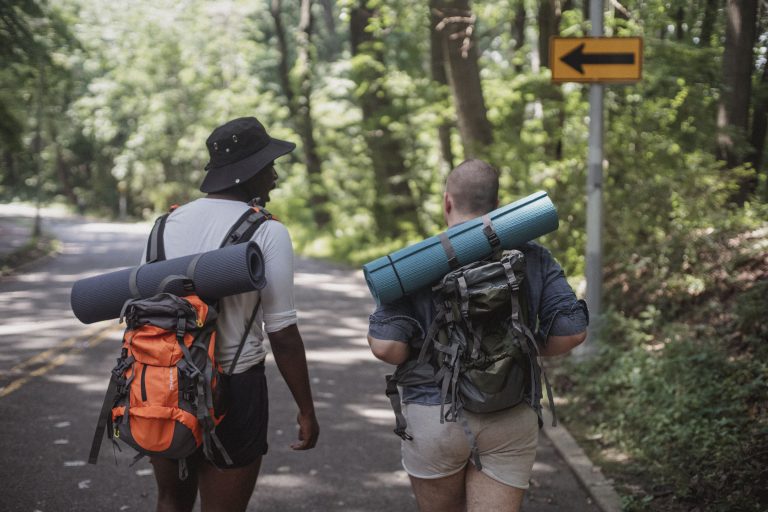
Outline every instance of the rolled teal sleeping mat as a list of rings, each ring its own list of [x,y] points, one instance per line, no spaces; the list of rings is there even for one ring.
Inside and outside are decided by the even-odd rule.
[[[442,233],[363,265],[364,275],[371,293],[378,304],[386,304],[427,285],[432,285],[451,270],[448,255],[440,238]],[[504,249],[512,249],[538,237],[556,230],[559,222],[556,210],[546,192],[540,191],[493,211],[489,215],[493,228]],[[492,252],[491,244],[484,232],[484,224],[482,216],[449,228],[444,234],[450,242],[459,266],[487,258]]]

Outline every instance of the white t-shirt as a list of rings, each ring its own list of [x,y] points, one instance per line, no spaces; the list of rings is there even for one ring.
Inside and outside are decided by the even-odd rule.
[[[297,322],[293,290],[293,249],[289,233],[283,225],[276,221],[266,221],[258,229],[252,238],[259,246],[263,254],[267,283],[263,290],[226,297],[219,301],[216,356],[223,369],[228,371],[260,293],[261,305],[235,368],[235,373],[240,373],[265,359],[266,351],[263,346],[264,332],[276,332]],[[218,249],[224,237],[235,223],[250,207],[244,202],[221,199],[201,198],[177,208],[167,219],[163,238],[166,259]]]

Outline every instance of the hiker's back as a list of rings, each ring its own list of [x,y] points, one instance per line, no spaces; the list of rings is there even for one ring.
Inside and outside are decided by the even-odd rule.
[[[240,217],[251,209],[246,203],[222,199],[201,198],[177,208],[167,219],[164,234],[166,259],[217,249],[227,234]],[[274,323],[275,318],[262,318],[263,311],[285,311],[280,306],[281,297],[275,292],[276,286],[268,286],[260,291],[225,297],[220,300],[219,306],[217,354],[218,360],[225,368],[233,359],[244,330],[244,321],[254,309],[261,294],[261,308],[237,363],[236,374],[264,360],[266,351],[262,343],[264,336],[262,320],[268,323],[268,330]],[[270,254],[292,254],[290,238],[284,226],[276,221],[267,221],[257,229],[252,239],[261,247],[269,273],[268,283],[279,283],[292,278],[292,262],[280,262],[270,261]]]
[[[494,257],[467,265],[449,273],[433,290],[437,314],[422,351],[421,358],[429,351],[434,351],[431,360],[437,370],[436,379],[441,382],[443,403],[451,403],[446,419],[455,419],[463,408],[476,413],[494,412],[515,406],[528,397],[530,401],[536,367],[536,345],[529,327],[527,306],[525,264],[523,253],[515,250],[505,252]]]
[[[446,510],[456,506],[456,496],[470,496],[477,510],[519,510],[535,459],[539,422],[536,412],[539,404],[537,350],[560,313],[573,310],[575,299],[560,268],[534,245],[502,237],[492,212],[498,207],[499,172],[487,162],[469,158],[448,174],[442,199],[443,213],[448,229],[436,237],[440,243],[425,244],[418,249],[429,248],[420,259],[414,259],[414,267],[431,266],[430,279],[448,272],[428,298],[436,303],[427,317],[404,300],[396,304],[381,301],[369,319],[368,341],[376,358],[399,366],[386,388],[396,417],[395,433],[402,437],[401,454],[403,467],[410,477],[420,510]],[[399,269],[413,270],[396,257],[389,257],[395,280],[388,279],[417,306],[424,304],[422,290],[407,291],[409,275]],[[525,259],[520,258],[520,251],[510,261],[477,261],[518,243]],[[547,326],[533,338],[533,326]],[[402,401],[398,395],[398,383],[402,386]],[[415,286],[423,286],[425,281],[417,279]],[[529,291],[520,284],[529,281]],[[403,259],[414,254],[405,250]],[[537,253],[528,260],[529,251]]]

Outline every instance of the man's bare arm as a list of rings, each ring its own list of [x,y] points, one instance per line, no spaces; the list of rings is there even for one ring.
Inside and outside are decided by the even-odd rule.
[[[540,349],[540,356],[555,356],[565,354],[583,342],[586,338],[586,331],[572,335],[564,336],[555,336],[553,335],[548,337],[546,345]]]
[[[410,349],[408,344],[403,342],[392,340],[382,340],[368,335],[368,340],[371,350],[375,357],[383,361],[394,365],[398,365],[406,361],[408,357]]]
[[[292,444],[291,448],[295,450],[304,450],[314,448],[319,434],[319,428],[316,418],[308,374],[304,344],[296,324],[268,334],[275,361],[282,376],[290,390],[299,409],[297,420],[299,427],[299,442]]]

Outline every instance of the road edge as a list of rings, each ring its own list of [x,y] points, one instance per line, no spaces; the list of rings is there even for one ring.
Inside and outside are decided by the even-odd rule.
[[[552,415],[548,409],[542,408],[544,423],[543,431],[552,443],[557,451],[570,467],[579,482],[603,512],[618,512],[622,511],[621,498],[613,486],[612,482],[605,477],[599,467],[594,465],[566,428],[559,423],[557,427],[552,427]]]
[[[60,251],[58,239],[48,233],[43,233],[40,238],[44,240],[45,246],[42,253],[33,258],[18,264],[6,263],[5,266],[0,267],[0,279],[8,278],[16,275],[25,273],[30,267],[54,258],[58,255]],[[30,254],[35,252],[35,248],[21,247],[17,254],[9,253],[15,258],[24,257],[26,253]],[[34,240],[30,236],[29,241]]]

